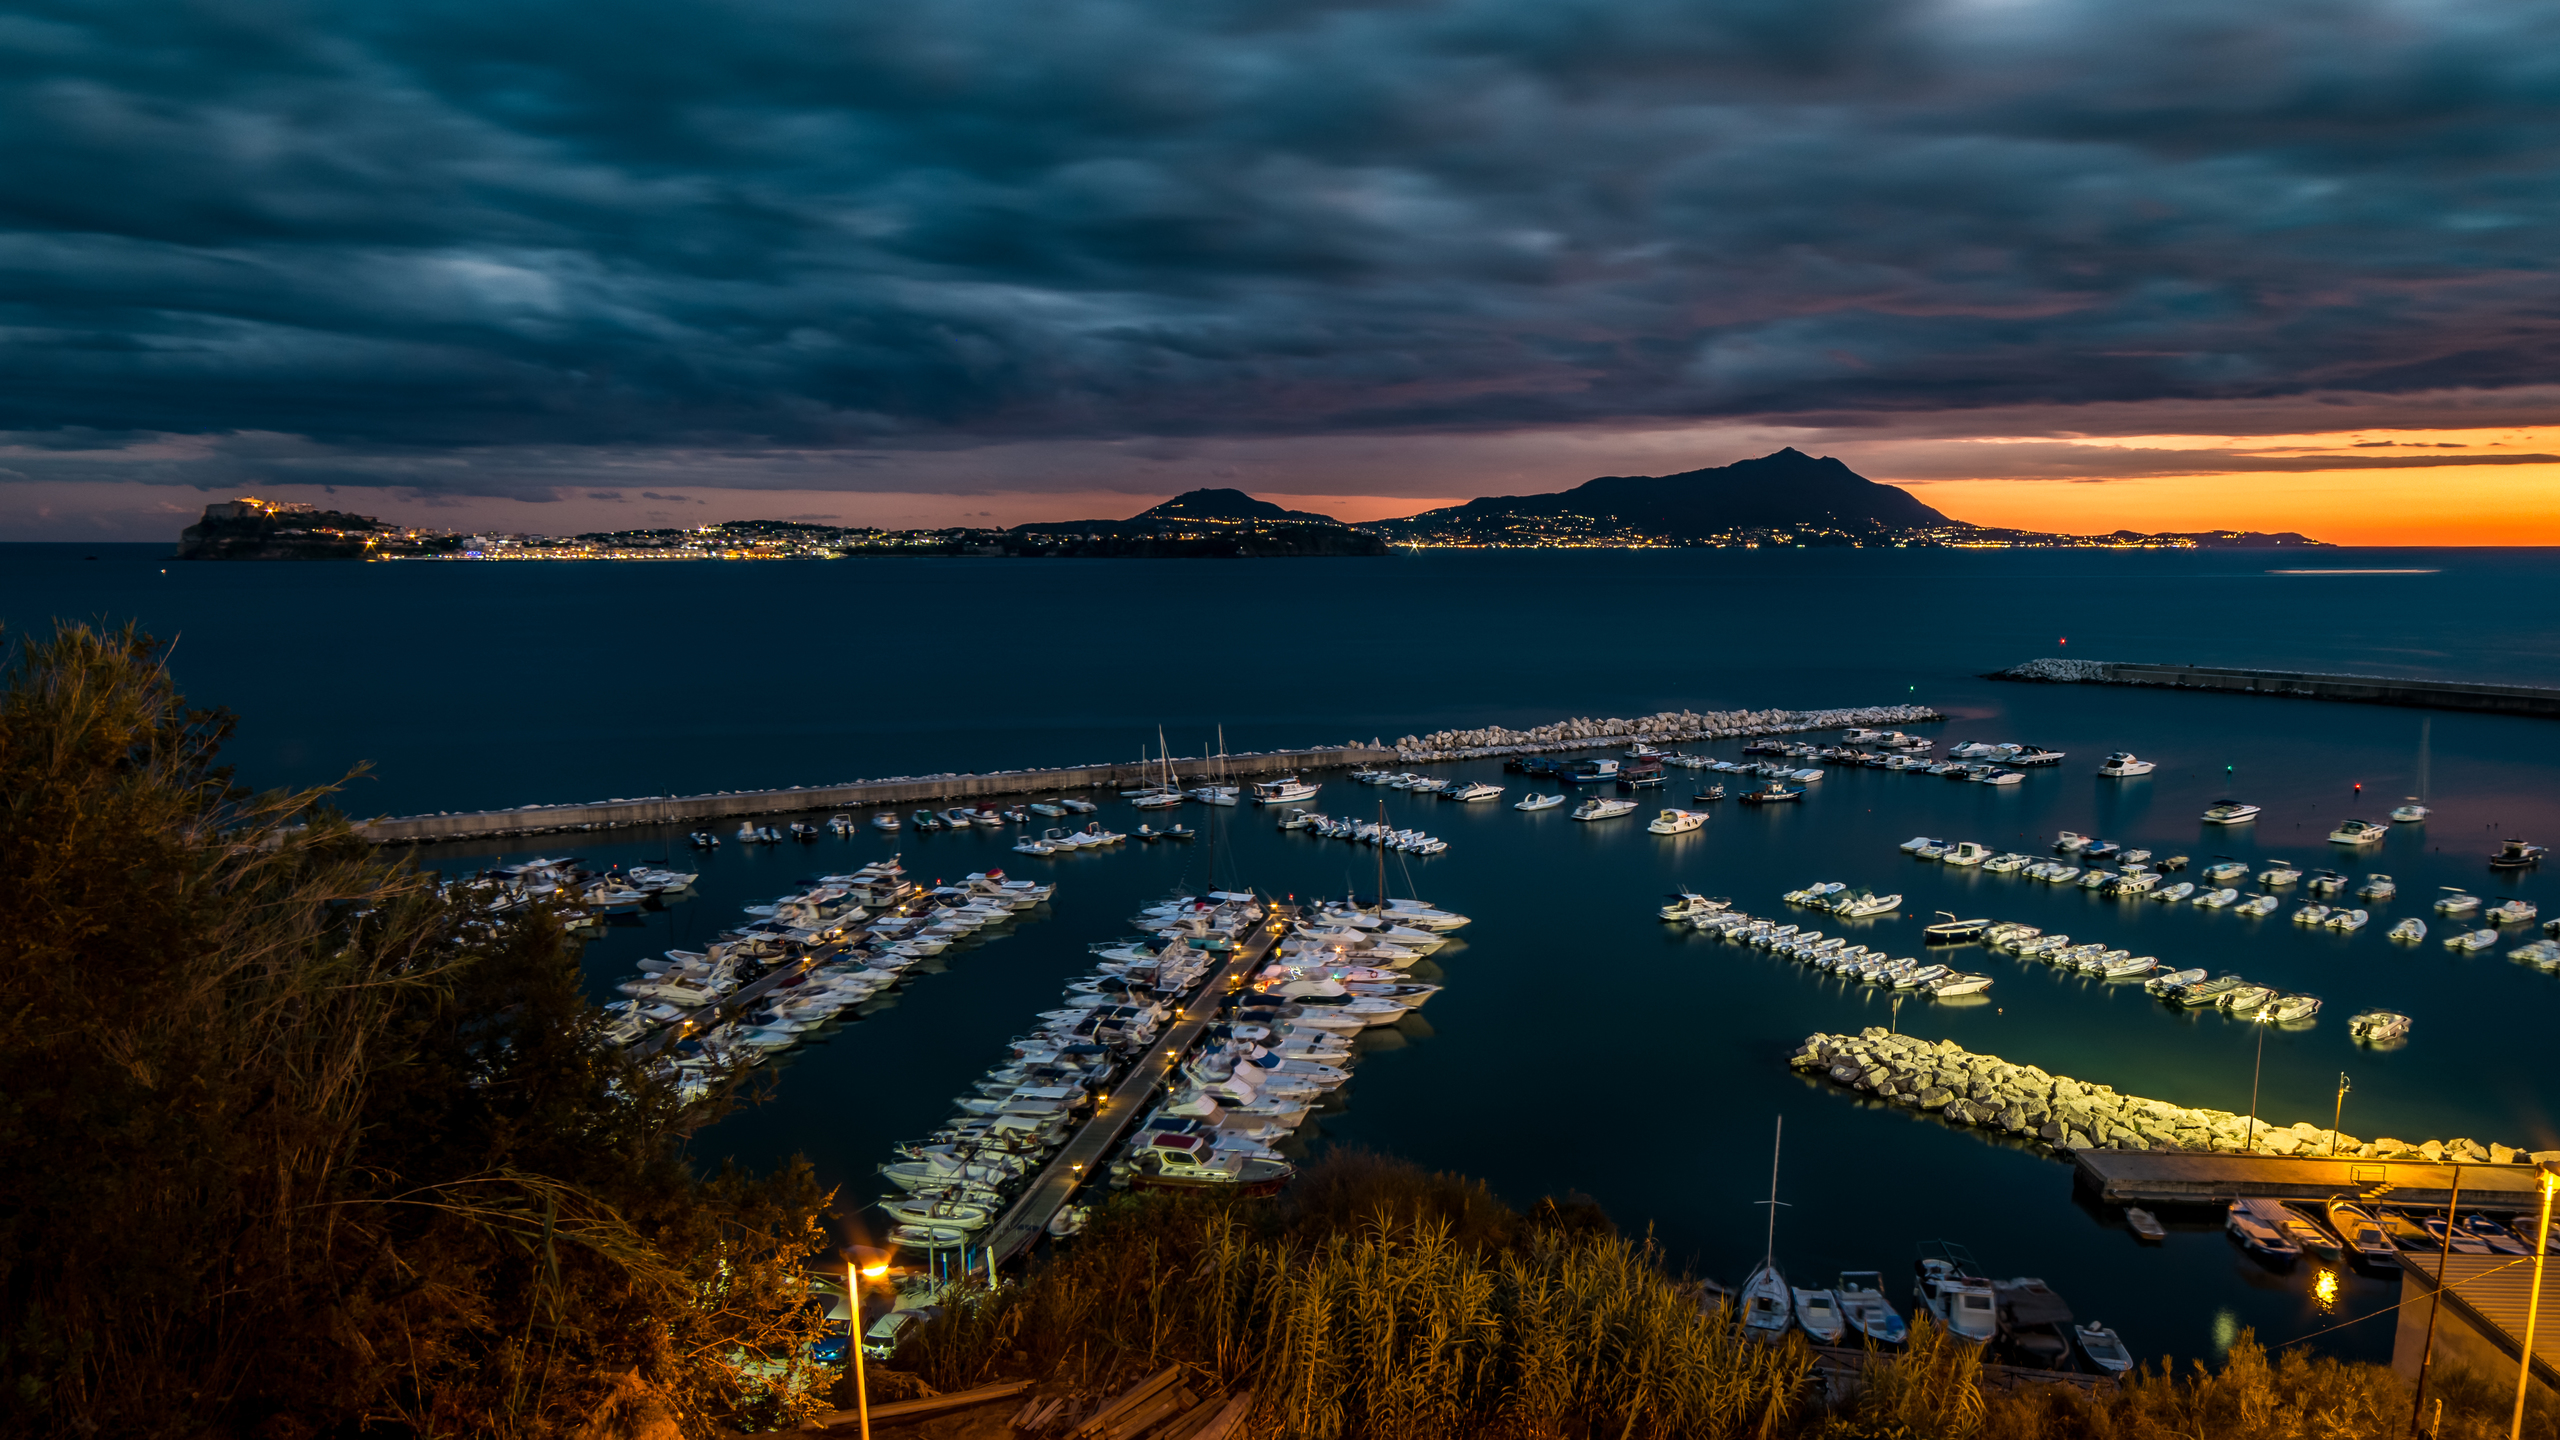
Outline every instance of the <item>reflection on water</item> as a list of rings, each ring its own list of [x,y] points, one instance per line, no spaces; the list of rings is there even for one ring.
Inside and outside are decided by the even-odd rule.
[[[2238,1316],[2228,1307],[2216,1310],[2211,1322],[2210,1331],[2212,1344],[2217,1354],[2227,1352],[2236,1341],[2241,1327]]]
[[[2313,1294],[2321,1313],[2325,1315],[2335,1314],[2342,1287],[2337,1272],[2324,1268],[2318,1271],[2313,1288]]]

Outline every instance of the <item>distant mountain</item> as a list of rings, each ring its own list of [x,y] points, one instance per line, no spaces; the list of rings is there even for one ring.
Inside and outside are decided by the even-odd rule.
[[[1319,513],[1293,511],[1230,488],[1203,488],[1181,494],[1126,520],[1095,520],[1026,524],[1007,531],[1007,550],[1048,555],[1117,556],[1148,558],[1242,558],[1387,554],[1389,546],[1380,538]]]
[[[1891,531],[1966,528],[1902,489],[1867,480],[1833,457],[1815,458],[1790,447],[1759,458],[1671,475],[1600,477],[1560,493],[1479,498],[1457,506],[1363,526],[1392,540],[1491,543],[1569,543],[1579,532],[1594,543],[1642,537],[1679,544],[1746,531],[1818,531],[1849,536]]]

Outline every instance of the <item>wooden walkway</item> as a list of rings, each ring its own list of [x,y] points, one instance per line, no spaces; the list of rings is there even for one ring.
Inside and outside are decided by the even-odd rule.
[[[2216,1204],[2247,1196],[2308,1201],[2384,1190],[2387,1200],[2418,1204],[2444,1204],[2450,1199],[2456,1166],[2420,1161],[2182,1152],[2115,1151],[2090,1148],[2074,1155],[2076,1173],[2102,1200],[2114,1203]],[[2459,1166],[2464,1203],[2486,1209],[2527,1209],[2538,1204],[2538,1168],[2530,1164],[2499,1165],[2479,1161]]]
[[[1176,1062],[1197,1043],[1239,980],[1261,966],[1280,934],[1274,923],[1293,916],[1292,908],[1274,903],[1265,919],[1227,962],[1210,973],[1145,1058],[1136,1063],[1008,1211],[982,1239],[995,1264],[1009,1263],[1044,1236],[1051,1220],[1101,1166],[1154,1097]]]

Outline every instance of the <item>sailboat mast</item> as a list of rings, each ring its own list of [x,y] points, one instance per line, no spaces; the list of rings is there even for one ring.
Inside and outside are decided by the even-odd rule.
[[[1783,1114],[1777,1117],[1775,1137],[1773,1143],[1772,1175],[1770,1187],[1767,1250],[1764,1264],[1774,1266],[1774,1231],[1776,1215],[1780,1156],[1783,1137]]]
[[[1374,847],[1377,854],[1377,876],[1375,896],[1378,915],[1382,921],[1385,913],[1384,878],[1384,866],[1386,814],[1382,798],[1379,803],[1379,817],[1380,833]]]

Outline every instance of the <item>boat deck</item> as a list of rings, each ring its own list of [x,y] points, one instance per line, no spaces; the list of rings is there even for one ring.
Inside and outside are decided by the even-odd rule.
[[[981,1241],[997,1264],[1007,1263],[1042,1238],[1051,1220],[1102,1165],[1163,1084],[1173,1062],[1196,1044],[1240,979],[1261,965],[1279,936],[1273,923],[1292,914],[1292,907],[1274,904],[1268,917],[1226,962],[1208,975],[1158,1041],[1163,1063],[1136,1063]]]
[[[2421,1160],[2371,1160],[2352,1157],[2284,1157],[2217,1153],[2090,1150],[2074,1155],[2076,1174],[2101,1200],[2117,1203],[2213,1204],[2249,1196],[2308,1201],[2381,1192],[2381,1198],[2416,1204],[2444,1204],[2450,1201],[2457,1170],[2464,1203],[2487,1209],[2527,1209],[2538,1204],[2538,1168],[2530,1164],[2432,1163]]]

